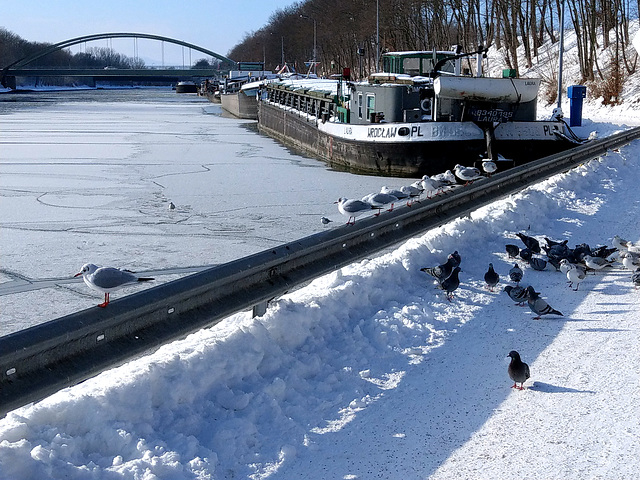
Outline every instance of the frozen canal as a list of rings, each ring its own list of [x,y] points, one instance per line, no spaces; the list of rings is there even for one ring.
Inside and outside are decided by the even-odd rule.
[[[300,156],[255,131],[255,123],[224,117],[219,106],[192,95],[178,95],[168,89],[136,90],[131,89],[23,94],[0,94],[0,251],[0,336],[98,304],[102,297],[79,281],[67,282],[85,262],[122,267],[139,272],[154,272],[156,284],[178,278],[170,269],[218,264],[330,228],[321,224],[320,216],[328,216],[336,225],[344,222],[333,202],[339,197],[361,197],[385,185],[399,186],[411,180],[361,176],[333,171],[321,162]],[[135,290],[115,292],[113,300]]]

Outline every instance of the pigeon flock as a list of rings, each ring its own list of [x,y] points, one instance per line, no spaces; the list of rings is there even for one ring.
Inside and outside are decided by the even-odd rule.
[[[527,305],[535,315],[533,319],[538,320],[547,315],[564,316],[561,312],[550,305],[532,285],[521,286],[525,273],[524,267],[528,266],[537,271],[558,271],[566,276],[568,285],[572,290],[577,291],[581,282],[587,278],[587,273],[591,272],[595,275],[601,270],[615,268],[618,263],[625,269],[631,271],[631,281],[636,289],[640,286],[640,247],[617,236],[613,238],[612,247],[606,246],[591,247],[585,243],[577,245],[573,249],[568,246],[568,240],[555,241],[543,236],[544,242],[519,231],[516,235],[522,242],[523,247],[513,244],[505,244],[507,262],[517,260],[507,273],[507,277],[514,285],[507,285],[502,289],[517,306]],[[435,278],[437,287],[445,291],[447,300],[451,302],[453,298],[453,292],[461,286],[459,276],[461,259],[459,253],[456,251],[449,255],[445,263],[432,267],[426,267],[419,269]],[[514,382],[513,388],[524,390],[524,382],[530,377],[529,366],[521,360],[519,353],[514,350],[507,355],[511,358],[507,373]],[[492,262],[488,264],[488,269],[484,275],[485,288],[492,292],[501,279]]]

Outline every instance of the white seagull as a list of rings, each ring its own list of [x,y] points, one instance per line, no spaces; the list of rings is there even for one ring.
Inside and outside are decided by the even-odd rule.
[[[378,216],[380,213],[381,209],[387,206],[391,206],[388,211],[393,211],[394,205],[399,199],[395,196],[390,194],[382,193],[372,193],[362,198],[362,201],[366,202],[373,208],[378,209]]]
[[[441,182],[449,186],[457,184],[455,174],[450,170],[446,170],[445,172],[441,173],[431,176],[431,179],[435,181]]]
[[[85,283],[92,289],[104,293],[104,302],[98,305],[100,307],[106,307],[109,303],[110,292],[134,283],[154,280],[154,278],[146,277],[139,277],[132,272],[111,267],[99,267],[93,264],[89,263],[83,266],[80,272],[73,276],[76,277],[82,275]]]
[[[348,217],[347,225],[356,223],[355,222],[356,217],[360,215],[366,211],[370,211],[372,208],[372,206],[364,201],[355,199],[340,198],[335,202],[338,206],[338,209],[341,214]]]
[[[467,167],[457,164],[454,168],[454,172],[457,177],[462,180],[466,182],[466,184],[477,179],[482,177],[480,170],[474,167]]]
[[[497,170],[497,166],[496,162],[495,162],[490,159],[482,159],[482,167],[483,171],[489,175],[496,172]]]

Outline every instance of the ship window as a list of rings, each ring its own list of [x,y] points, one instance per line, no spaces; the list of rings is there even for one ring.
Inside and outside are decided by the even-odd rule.
[[[420,74],[420,58],[410,57],[404,59],[403,66],[403,73],[408,74],[414,76]]]
[[[358,118],[361,119],[363,118],[363,97],[362,93],[359,93],[358,96]]]
[[[366,98],[366,111],[367,119],[371,119],[373,114],[375,113],[375,95],[372,94],[368,94]]]

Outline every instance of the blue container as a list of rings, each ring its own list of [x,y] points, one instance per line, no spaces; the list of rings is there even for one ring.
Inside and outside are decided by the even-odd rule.
[[[586,86],[578,85],[572,85],[568,87],[567,92],[570,103],[570,126],[582,126],[582,118],[583,100],[586,96]]]

